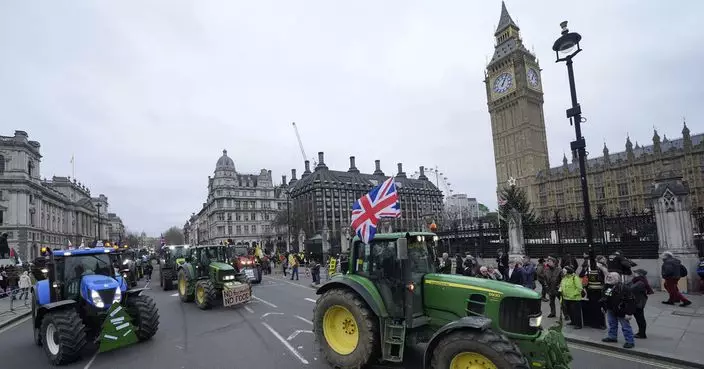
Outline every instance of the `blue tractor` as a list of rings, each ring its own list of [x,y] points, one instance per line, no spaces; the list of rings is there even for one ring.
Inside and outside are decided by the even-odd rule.
[[[157,332],[159,323],[159,313],[155,303],[150,296],[141,294],[146,288],[128,289],[123,276],[115,273],[115,266],[111,258],[113,250],[109,248],[92,248],[75,250],[58,250],[42,249],[42,253],[49,258],[45,269],[47,278],[37,282],[33,288],[32,313],[34,340],[38,346],[42,346],[52,364],[59,365],[70,363],[78,360],[85,345],[89,341],[99,343],[101,352],[125,346],[135,342],[148,340]]]

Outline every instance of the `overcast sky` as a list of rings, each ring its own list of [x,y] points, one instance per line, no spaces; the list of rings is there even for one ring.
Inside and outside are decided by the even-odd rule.
[[[208,1],[204,0],[120,1],[60,1],[0,0],[0,135],[23,129],[42,145],[42,176],[71,175],[70,155],[75,154],[76,176],[96,194],[104,193],[129,229],[155,235],[172,225],[182,225],[206,198],[207,178],[225,147],[241,173],[271,169],[277,182],[295,166],[301,173],[303,160],[290,122],[297,122],[309,158],[324,150],[326,162],[331,168],[347,170],[349,155],[356,155],[358,168],[371,173],[376,158],[389,175],[400,161],[410,173],[420,165],[440,167],[456,193],[466,193],[495,209],[495,174],[490,123],[483,80],[486,61],[493,54],[494,32],[500,15],[501,1],[327,1]],[[551,165],[558,166],[575,133],[564,116],[569,103],[565,65],[555,63],[551,45],[559,35],[559,21],[570,20],[570,29],[582,33],[584,52],[575,59],[577,89],[587,124],[583,129],[592,158],[600,154],[605,140],[612,152],[622,151],[628,134],[634,142],[650,144],[654,126],[668,137],[679,137],[684,116],[693,134],[703,132],[704,110],[704,37],[700,31],[704,6],[702,1],[619,0],[575,1],[506,1],[508,10],[520,27],[525,44],[537,54],[542,68],[547,133]]]

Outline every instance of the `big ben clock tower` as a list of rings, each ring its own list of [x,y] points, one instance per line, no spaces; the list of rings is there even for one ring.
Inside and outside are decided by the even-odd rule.
[[[495,50],[493,56],[486,69],[485,76],[485,83],[492,130],[498,192],[509,183],[525,189],[529,199],[533,204],[537,204],[537,189],[532,188],[537,171],[549,169],[549,164],[543,108],[543,96],[540,69],[535,56],[525,48],[520,37],[519,28],[510,16],[503,1],[501,15],[495,35]]]

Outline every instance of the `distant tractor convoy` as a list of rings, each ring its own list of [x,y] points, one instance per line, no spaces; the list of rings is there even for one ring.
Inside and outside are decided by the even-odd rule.
[[[355,237],[351,244],[348,268],[317,289],[318,299],[314,309],[313,332],[324,359],[334,368],[353,369],[379,363],[402,367],[407,349],[423,351],[422,368],[568,369],[572,358],[561,330],[561,323],[545,330],[541,326],[542,317],[540,294],[530,289],[503,282],[437,273],[435,268],[437,236],[432,232],[378,234],[368,245]],[[67,364],[77,360],[88,341],[99,343],[100,353],[149,339],[157,332],[159,321],[158,310],[152,298],[142,293],[146,288],[133,288],[140,277],[136,262],[138,253],[128,249],[99,248],[66,251],[42,249],[42,256],[35,261],[33,272],[38,281],[33,288],[32,317],[35,344],[42,346],[51,363],[55,365]],[[204,311],[220,304],[230,308],[249,302],[252,297],[252,283],[261,283],[261,267],[246,248],[230,245],[173,245],[164,247],[159,259],[160,283],[165,291],[171,290],[176,279],[180,302],[193,302]]]

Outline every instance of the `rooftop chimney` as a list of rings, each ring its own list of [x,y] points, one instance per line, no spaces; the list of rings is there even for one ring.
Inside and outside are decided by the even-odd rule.
[[[295,169],[291,169],[291,180],[293,181],[297,180],[296,175],[296,169],[294,168]]]
[[[304,172],[301,177],[302,178],[303,178],[311,174],[310,167],[310,162],[309,160],[305,160],[304,162],[304,166],[305,168]]]
[[[268,175],[271,179],[272,174],[272,170],[268,170]]]
[[[282,175],[282,184],[285,184],[283,185],[287,184],[287,177],[286,175]]]
[[[420,180],[428,180],[428,178],[426,177],[424,172],[425,168],[424,166],[420,166],[419,169],[420,174],[418,178]]]
[[[373,175],[384,176],[386,176],[385,175],[381,169],[380,166],[380,160],[375,160],[375,170],[373,174]]]
[[[350,156],[349,161],[350,159],[350,167],[348,170],[348,172],[353,173],[359,173],[359,171],[356,167],[355,158],[355,156]]]
[[[402,163],[398,163],[397,165],[398,169],[397,177],[406,178],[406,174],[403,170]]]
[[[315,169],[315,170],[322,169],[327,169],[327,167],[324,162],[324,152],[318,152],[318,163]]]

